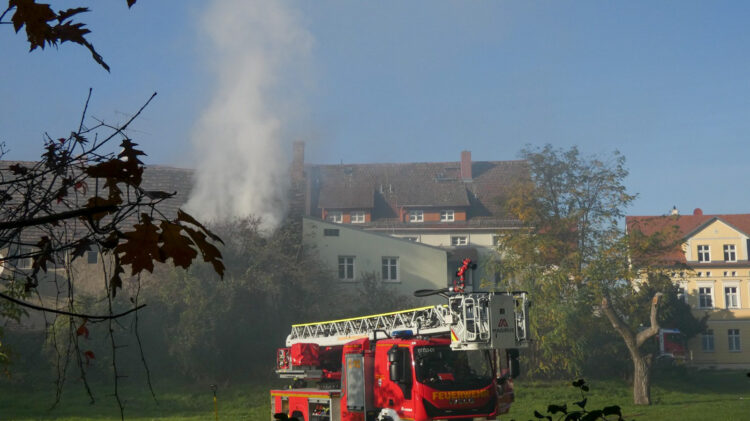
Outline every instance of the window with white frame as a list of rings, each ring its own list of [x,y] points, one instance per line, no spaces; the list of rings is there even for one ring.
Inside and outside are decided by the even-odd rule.
[[[724,261],[731,262],[736,262],[736,250],[735,245],[731,244],[726,244],[723,246],[724,256]]]
[[[451,236],[451,245],[454,246],[461,246],[468,245],[468,237],[466,236]]]
[[[408,212],[409,222],[414,223],[419,222],[423,222],[424,220],[424,212],[421,210],[412,210]]]
[[[382,281],[395,282],[399,281],[398,257],[382,257]]]
[[[678,300],[683,301],[681,302],[687,303],[687,297],[688,299],[687,291],[687,287],[686,283],[681,282],[678,287],[677,290],[677,296]]]
[[[713,308],[713,290],[712,286],[701,286],[698,288],[699,306],[701,308]]]
[[[90,250],[91,251],[87,251],[87,263],[90,264],[97,264],[98,262],[98,253],[99,252]]]
[[[710,246],[708,245],[699,245],[697,246],[698,254],[698,261],[701,262],[709,262],[711,261],[710,252]]]
[[[18,248],[17,255],[20,256],[16,261],[16,269],[32,269],[33,259],[31,256],[26,256],[32,252],[32,248],[24,246]]]
[[[737,285],[724,285],[725,304],[725,308],[729,309],[732,308],[740,308],[739,288]]]
[[[355,256],[338,256],[338,270],[339,280],[349,281],[353,281],[355,278]]]
[[[363,211],[352,211],[350,214],[351,219],[351,223],[355,224],[356,223],[365,223],[365,212]]]
[[[740,330],[738,329],[728,329],[728,350],[731,352],[737,352],[741,351]]]
[[[343,221],[343,215],[341,211],[329,211],[327,214],[326,219],[327,221],[335,223],[342,223]]]
[[[714,331],[711,329],[707,329],[701,336],[701,343],[703,352],[714,352],[715,347],[714,346]]]
[[[455,219],[455,215],[454,210],[442,210],[440,213],[440,221],[443,222],[453,222]]]

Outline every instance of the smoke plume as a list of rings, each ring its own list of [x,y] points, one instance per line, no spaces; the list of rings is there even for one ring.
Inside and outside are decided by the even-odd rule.
[[[186,208],[197,216],[209,221],[218,221],[251,216],[261,216],[265,228],[273,228],[280,222],[286,209],[290,147],[282,138],[282,128],[286,117],[281,111],[285,99],[280,91],[290,92],[287,86],[290,70],[304,66],[312,44],[312,37],[300,23],[298,17],[283,1],[253,0],[215,0],[210,2],[203,17],[201,30],[211,44],[208,60],[217,80],[212,92],[212,97],[196,124],[192,137],[196,159],[194,187]]]

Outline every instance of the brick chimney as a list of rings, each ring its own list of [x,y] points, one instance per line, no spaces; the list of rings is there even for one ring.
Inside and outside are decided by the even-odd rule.
[[[295,141],[293,144],[293,158],[291,168],[291,177],[293,182],[301,180],[304,176],[304,156],[305,146],[304,142],[300,141]]]
[[[304,152],[305,146],[304,142],[297,141],[293,143],[293,155],[290,170],[290,176],[291,182],[290,184],[288,217],[291,229],[295,235],[299,234],[299,238],[301,241],[302,220],[302,216],[305,215],[307,203],[307,181],[304,166]]]
[[[469,151],[465,150],[461,152],[460,174],[462,181],[468,181],[472,180],[472,169],[471,152]]]

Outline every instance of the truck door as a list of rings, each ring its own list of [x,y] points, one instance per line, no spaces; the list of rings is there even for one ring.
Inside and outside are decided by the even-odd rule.
[[[413,369],[411,352],[409,347],[391,344],[384,346],[378,346],[376,360],[376,381],[375,406],[379,408],[389,408],[395,411],[401,418],[412,419],[414,415],[413,395],[414,383]]]

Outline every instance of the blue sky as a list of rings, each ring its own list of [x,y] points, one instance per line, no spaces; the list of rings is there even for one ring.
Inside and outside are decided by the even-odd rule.
[[[699,206],[706,213],[750,213],[750,179],[747,166],[750,123],[750,2],[631,1],[624,2],[434,1],[382,1],[362,2],[319,0],[284,2],[298,25],[310,35],[311,43],[305,57],[275,69],[277,83],[266,91],[270,107],[279,119],[284,140],[306,140],[309,163],[457,161],[461,150],[471,150],[475,160],[515,160],[524,144],[542,145],[548,143],[564,148],[577,144],[584,154],[607,154],[616,149],[625,154],[631,174],[626,181],[631,192],[640,194],[629,214],[664,214],[675,204],[684,214]],[[56,10],[82,3],[94,9],[86,18],[93,43],[113,69],[110,74],[99,68],[81,46],[69,45],[28,53],[26,43],[6,25],[0,27],[4,56],[0,72],[0,138],[9,148],[8,159],[35,159],[40,153],[44,131],[58,138],[76,126],[89,86],[94,89],[90,115],[112,122],[125,121],[155,90],[159,95],[130,133],[148,154],[148,163],[182,166],[195,165],[190,139],[217,83],[211,52],[203,28],[208,0],[141,0],[129,11],[124,0],[88,2],[52,1]]]

